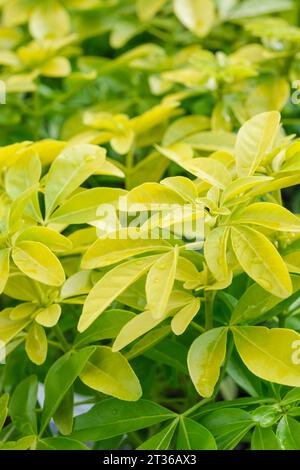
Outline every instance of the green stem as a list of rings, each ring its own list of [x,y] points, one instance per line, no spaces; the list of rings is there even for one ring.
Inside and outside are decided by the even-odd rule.
[[[70,349],[70,346],[60,328],[58,325],[55,325],[53,329],[57,338],[58,339],[60,344],[63,351],[66,352]]]
[[[55,341],[51,340],[48,339],[48,344],[51,346],[56,347],[56,348],[61,350],[61,351],[65,352],[65,350],[61,344]]]
[[[203,399],[187,410],[181,415],[186,417],[190,415],[196,411],[201,407],[210,402],[211,400],[212,402],[212,398],[205,398]]]
[[[201,333],[204,333],[205,332],[205,328],[204,328],[196,323],[197,322],[192,321],[190,324],[192,327]]]

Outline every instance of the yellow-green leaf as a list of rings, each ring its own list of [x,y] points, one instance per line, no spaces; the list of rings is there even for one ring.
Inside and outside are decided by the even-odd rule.
[[[51,223],[68,224],[76,224],[87,223],[95,219],[97,215],[97,209],[102,205],[116,206],[120,198],[126,194],[126,191],[118,188],[105,188],[95,188],[84,191],[74,195],[64,203],[52,214],[50,219]]]
[[[230,184],[231,180],[231,176],[225,165],[218,161],[212,158],[206,158],[200,157],[198,158],[191,159],[183,161],[181,164],[182,167],[194,175],[213,186],[223,189]]]
[[[300,387],[300,362],[299,358],[300,348],[300,334],[292,330],[281,328],[276,328],[270,329],[260,326],[247,326],[245,327],[236,327],[232,328],[237,349],[243,361],[250,371],[259,377],[266,380],[284,385],[296,387]]]
[[[232,245],[236,256],[245,272],[266,290],[278,297],[285,298],[292,294],[292,285],[288,270],[283,260],[274,246],[262,233],[245,226],[231,228],[231,235]]]
[[[266,202],[259,202],[250,205],[237,215],[233,220],[243,224],[251,224],[264,226],[273,230],[289,232],[300,232],[300,219],[285,208],[277,204]]]
[[[204,251],[205,259],[210,270],[216,280],[220,281],[224,280],[228,278],[230,274],[227,259],[227,247],[229,231],[229,228],[225,226],[220,226],[213,229],[207,236],[204,246]]]
[[[150,3],[149,0],[137,0],[137,6],[136,4],[137,12],[138,16],[141,21],[148,21],[152,19],[161,8],[167,0],[152,0]]]
[[[277,111],[271,111],[256,115],[245,123],[239,130],[235,148],[237,172],[240,177],[253,175],[260,164],[266,152],[271,151],[271,150],[279,131],[280,121],[280,113]]]
[[[25,229],[21,233],[17,239],[17,243],[24,241],[32,241],[41,242],[51,250],[55,252],[63,252],[71,249],[72,245],[71,241],[67,238],[59,233],[47,227],[36,226]]]
[[[38,3],[34,10],[30,19],[29,26],[30,31],[33,37],[40,40],[45,38],[61,36],[66,36],[69,32],[71,27],[69,14],[57,0],[44,0]]]
[[[108,272],[98,281],[90,292],[84,304],[83,311],[78,324],[78,329],[81,333],[88,328],[98,317],[125,289],[142,276],[159,257],[159,254],[138,259],[128,261],[114,268]]]
[[[226,350],[227,328],[223,327],[219,327],[208,331],[204,333],[193,342],[188,353],[188,366],[190,375],[194,385],[199,394],[204,397],[211,397],[220,374],[220,368],[225,358]]]
[[[11,250],[9,248],[5,248],[5,249],[0,250],[0,293],[2,293],[6,285],[9,275],[9,264],[10,254]]]
[[[61,308],[59,304],[53,304],[49,306],[40,311],[39,312],[35,319],[37,323],[45,327],[52,327],[56,325],[60,317],[61,313]]]
[[[159,258],[151,267],[147,276],[146,283],[146,288],[147,306],[154,318],[158,319],[164,317],[173,287],[175,278],[178,256],[178,250],[176,246],[175,249]]]
[[[48,215],[52,212],[54,208],[70,195],[73,191],[102,165],[105,159],[105,150],[95,145],[82,144],[66,147],[54,161],[51,166],[46,178],[45,195],[46,212]]]
[[[65,274],[61,264],[58,259],[46,246],[39,242],[23,241],[17,244],[13,249],[12,256],[15,263],[22,272],[31,278],[46,284],[53,286],[60,286],[65,280]]]
[[[28,356],[31,361],[36,364],[39,365],[43,364],[46,360],[48,347],[47,339],[44,328],[40,325],[34,322],[29,329],[26,339],[25,345],[25,349]]]
[[[186,329],[195,316],[198,312],[200,307],[200,302],[199,298],[195,298],[188,304],[182,308],[176,313],[171,322],[171,327],[173,332],[177,335],[183,334]]]
[[[171,246],[167,241],[161,240],[141,239],[143,238],[134,239],[128,238],[124,239],[120,238],[114,238],[112,239],[98,239],[95,243],[91,245],[82,258],[82,267],[85,269],[90,269],[104,267],[121,261],[129,257],[152,251],[163,251],[170,250]]]
[[[12,310],[11,308],[6,308],[0,312],[0,340],[6,344],[25,328],[31,320],[27,318],[19,320],[12,320],[10,317]]]
[[[176,15],[181,22],[186,27],[198,36],[202,37],[208,34],[214,23],[215,19],[215,8],[213,0],[174,0],[174,10]]]
[[[164,319],[154,319],[149,311],[145,311],[137,315],[128,322],[124,326],[120,331],[114,342],[113,347],[113,351],[118,351],[122,349],[133,341],[146,333],[157,326]]]
[[[269,181],[271,181],[274,179],[272,177],[264,176],[245,176],[247,177],[242,177],[235,180],[225,189],[222,195],[222,202],[225,203],[242,194],[246,192],[254,187]]]
[[[181,204],[181,205],[185,203],[185,199],[175,191],[169,188],[158,183],[152,183],[148,182],[150,183],[145,183],[135,188],[129,192],[126,198],[126,200],[129,210],[131,205],[134,207],[135,204],[141,204],[143,210],[152,209],[154,204],[160,205],[161,204]]]
[[[105,394],[116,397],[121,400],[132,401],[136,401],[141,397],[142,393],[141,387],[138,379],[128,362],[119,352],[112,352],[111,348],[104,346],[99,346],[89,359],[80,375],[80,378],[83,383],[93,389]]]

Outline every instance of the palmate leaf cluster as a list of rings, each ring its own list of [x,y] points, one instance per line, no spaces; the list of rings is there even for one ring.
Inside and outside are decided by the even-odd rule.
[[[0,366],[0,450],[119,449],[283,449],[300,449],[299,394],[300,380],[300,220],[299,216],[300,148],[296,82],[299,74],[298,1],[215,0],[85,0],[1,0],[0,53],[0,78],[6,89],[6,103],[0,106],[0,214],[0,341],[6,352],[6,362]],[[139,227],[132,223],[131,205],[143,205],[143,212],[155,208]],[[200,227],[194,243],[188,231],[180,231],[188,219]],[[114,217],[106,225],[100,207],[109,207]],[[183,218],[177,208],[190,208]],[[155,231],[156,237],[146,236],[150,229]]]

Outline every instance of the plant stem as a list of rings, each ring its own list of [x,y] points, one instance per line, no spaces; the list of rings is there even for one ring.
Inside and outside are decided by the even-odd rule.
[[[188,416],[195,412],[197,409],[203,406],[213,400],[211,399],[213,398],[205,398],[203,399],[187,410],[181,415],[184,416]]]
[[[65,350],[61,344],[55,341],[51,340],[48,339],[48,344],[59,349],[64,352],[65,352]]]
[[[205,332],[205,328],[204,328],[196,323],[197,322],[192,321],[190,324],[192,327],[201,333],[204,333]]]
[[[60,344],[63,351],[66,352],[70,349],[70,346],[60,328],[58,325],[55,325],[54,328],[53,327],[56,336],[59,341]]]

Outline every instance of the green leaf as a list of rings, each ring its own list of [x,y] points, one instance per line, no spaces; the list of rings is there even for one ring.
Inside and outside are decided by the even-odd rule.
[[[146,351],[144,355],[157,363],[165,364],[185,374],[188,374],[187,365],[186,367],[188,349],[184,345],[179,342],[172,339],[167,338],[148,351]]]
[[[299,450],[300,446],[300,424],[294,419],[288,416],[284,416],[279,423],[276,434],[278,439],[280,443],[281,450]]]
[[[217,448],[215,440],[213,436],[205,427],[189,418],[181,417],[179,427],[176,446],[176,450],[216,450]]]
[[[46,246],[39,242],[27,241],[21,241],[13,249],[12,256],[15,263],[22,272],[33,279],[52,286],[60,286],[65,281],[65,274],[61,264],[57,258]]]
[[[212,433],[216,440],[217,446],[219,450],[230,450],[234,449],[247,433],[255,424],[250,414],[241,409],[233,408],[235,409],[226,409],[218,410],[209,414],[204,418],[202,419],[201,423]]]
[[[257,231],[245,226],[240,226],[239,228],[235,227],[231,229],[231,237],[233,248],[238,260],[245,272],[267,291],[278,297],[285,298],[292,294],[292,285],[288,270],[284,262],[275,247],[264,235]]]
[[[82,333],[77,335],[75,339],[75,343],[76,347],[81,347],[84,345],[90,344],[105,339],[111,339],[116,338],[124,326],[131,320],[135,318],[135,314],[130,311],[126,310],[116,309],[112,309],[104,312],[103,313],[91,326]]]
[[[120,352],[113,352],[108,346],[98,346],[96,350],[89,359],[87,363],[80,374],[80,378],[83,383],[91,388],[107,395],[110,395],[122,400],[131,401],[136,401],[141,397],[142,393],[141,387],[138,379],[125,357]]]
[[[8,409],[9,394],[7,392],[0,397],[0,431],[1,431],[5,423],[7,417]]]
[[[138,448],[138,450],[168,450],[170,446],[173,437],[178,423],[178,419],[176,419],[167,426],[157,433],[152,436],[144,442]]]
[[[72,385],[67,391],[55,412],[53,416],[55,424],[58,428],[59,432],[65,436],[71,434],[73,429],[73,421],[74,403],[73,396],[74,394]]]
[[[9,407],[9,413],[14,425],[22,434],[29,435],[37,434],[37,418],[35,409],[37,400],[38,387],[37,376],[29,376],[18,384],[12,395]]]
[[[256,426],[251,438],[251,450],[280,450],[280,446],[278,440],[276,436],[271,428],[263,428],[259,426]]]
[[[139,260],[130,260],[114,268],[105,274],[95,285],[91,290],[84,304],[83,311],[78,324],[79,333],[85,331],[121,293],[134,282],[142,276],[158,258],[158,255],[154,255],[138,259]]]
[[[36,364],[40,365],[44,363],[46,359],[48,350],[48,346],[47,339],[44,328],[36,322],[33,322],[28,331],[25,344],[25,349],[28,356],[31,361]]]
[[[102,401],[94,406],[90,411],[75,418],[75,425],[72,437],[79,440],[90,441],[88,440],[96,441],[106,439],[126,433],[149,427],[175,417],[176,415],[171,411],[153,402],[146,400],[140,400],[135,403],[133,407],[131,403],[111,398]]]
[[[280,384],[300,387],[300,373],[298,359],[298,352],[300,341],[300,335],[293,330],[278,328],[269,329],[261,326],[248,326],[244,327],[233,327],[232,329],[236,346],[239,353],[244,363],[254,374],[263,379]]]
[[[62,202],[90,176],[101,166],[105,159],[105,150],[95,145],[82,144],[67,147],[53,162],[47,175],[45,193],[46,214],[49,216],[55,207]]]
[[[146,283],[146,287],[147,305],[154,319],[160,319],[165,316],[167,307],[174,283],[178,257],[178,249],[176,246],[175,249],[159,258],[151,267],[147,276]]]
[[[213,394],[215,386],[219,377],[220,372],[220,368],[225,358],[226,350],[227,328],[223,327],[219,327],[208,331],[199,336],[192,344],[189,350],[188,357],[188,366],[190,375],[194,385],[199,394],[204,397],[209,397]]]
[[[276,111],[271,111],[256,115],[245,123],[240,129],[238,133],[235,147],[237,172],[240,177],[253,175],[260,164],[265,154],[271,150],[279,131],[280,121],[280,113]]]
[[[0,449],[1,451],[8,450],[28,450],[32,446],[34,445],[36,440],[36,436],[26,436],[16,441],[2,442],[0,442]]]
[[[74,353],[69,352],[60,358],[50,367],[45,380],[45,401],[42,414],[40,436],[44,432],[51,418],[59,406],[65,395],[76,379],[80,374],[89,358],[95,350],[95,347],[88,347]]]
[[[39,440],[37,446],[37,450],[64,450],[62,451],[71,450],[89,450],[89,447],[88,447],[84,444],[76,440],[64,437],[57,436],[55,437],[51,437]]]

